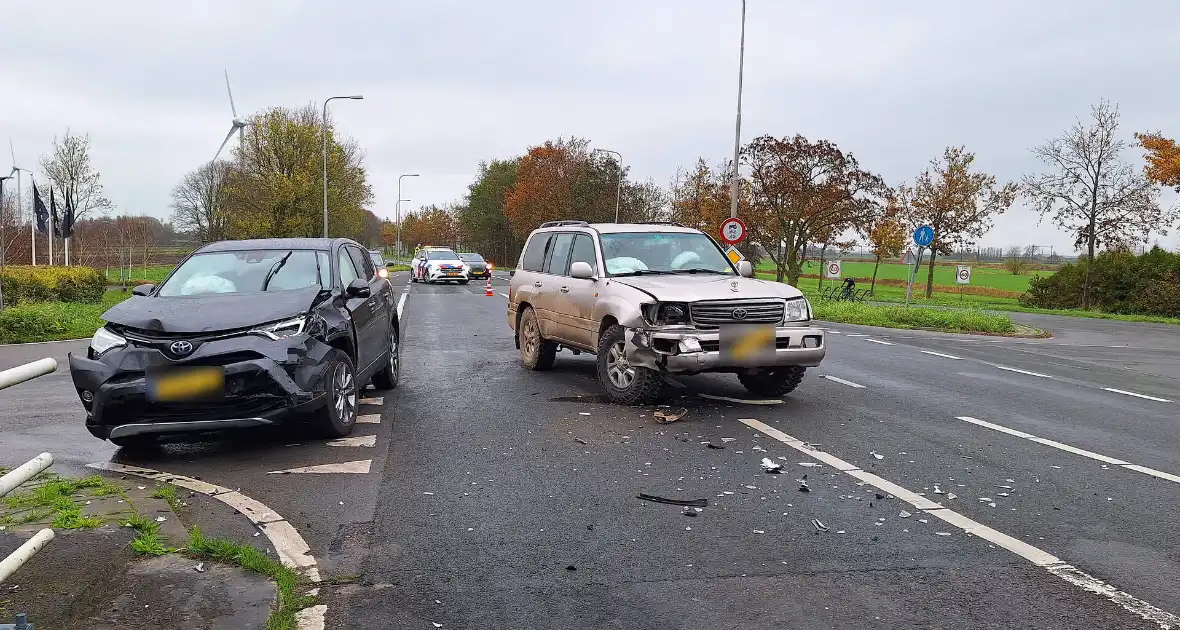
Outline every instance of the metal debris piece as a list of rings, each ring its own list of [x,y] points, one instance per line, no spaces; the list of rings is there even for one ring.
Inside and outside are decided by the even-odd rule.
[[[884,455],[880,454],[875,451],[871,451],[870,454],[871,455],[878,460],[882,460],[884,459]]]
[[[587,441],[581,438],[576,437],[575,436],[574,441],[580,444],[587,445],[588,443]]]
[[[807,480],[807,476],[805,473],[802,478],[795,480],[800,483],[799,490],[801,492],[809,492],[811,491],[808,484]]]
[[[905,510],[901,510],[899,514],[900,519],[901,518],[908,518],[912,516],[913,515],[909,512]]]
[[[761,465],[764,471],[769,474],[780,474],[782,471],[782,466],[769,458],[764,457],[761,461]]]
[[[945,497],[949,500],[953,500],[957,498],[957,497],[958,496],[953,493],[948,493]]]
[[[689,517],[696,517],[698,512],[693,508],[689,507],[685,507],[683,511],[682,510],[682,515]]]
[[[671,412],[662,410],[658,410],[653,414],[657,422],[661,424],[665,424],[677,421],[686,416],[688,412],[687,408],[682,408],[676,412]]]
[[[754,399],[741,399],[723,396],[717,396],[698,392],[698,396],[705,399],[712,400],[744,404],[763,405],[779,405],[784,404],[784,401],[776,399],[752,400]]]
[[[825,532],[829,531],[829,527],[817,519],[812,519],[811,523],[816,530],[820,532]]]
[[[707,499],[672,499],[643,493],[639,493],[636,498],[644,501],[691,507],[707,507],[708,503]]]
[[[195,571],[204,573],[203,572],[205,571],[204,563],[202,562],[197,564],[194,568]]]

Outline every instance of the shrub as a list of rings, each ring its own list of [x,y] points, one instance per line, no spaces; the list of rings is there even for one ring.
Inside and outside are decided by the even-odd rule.
[[[1068,309],[1081,308],[1084,302],[1084,288],[1087,268],[1091,268],[1091,306],[1110,313],[1149,315],[1172,317],[1180,316],[1180,254],[1171,253],[1157,247],[1142,255],[1137,256],[1127,252],[1104,252],[1098,255],[1092,263],[1084,259],[1074,264],[1065,265],[1053,276],[1032,278],[1028,291],[1021,299],[1021,306],[1055,309]]]
[[[0,275],[0,279],[3,283],[4,305],[53,301],[93,303],[101,302],[106,285],[106,281],[101,273],[90,267],[30,266],[9,266]]]

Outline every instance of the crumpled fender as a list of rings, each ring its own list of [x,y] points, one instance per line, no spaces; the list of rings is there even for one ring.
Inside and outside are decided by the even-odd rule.
[[[627,360],[631,365],[659,371],[663,368],[661,355],[650,346],[650,338],[646,330],[627,326],[624,330],[624,354]]]

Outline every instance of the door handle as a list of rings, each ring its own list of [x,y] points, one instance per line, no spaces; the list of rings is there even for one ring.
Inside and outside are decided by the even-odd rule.
[[[560,292],[564,293],[568,293],[570,291],[569,290],[568,286],[564,286],[560,288]]]
[[[542,285],[543,284],[539,281],[536,281],[533,283],[534,287],[540,288]]]

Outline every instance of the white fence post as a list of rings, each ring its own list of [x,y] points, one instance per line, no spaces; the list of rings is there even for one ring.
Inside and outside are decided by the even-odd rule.
[[[48,357],[12,368],[0,372],[0,390],[12,386],[55,371],[58,366],[56,359]]]
[[[10,555],[0,562],[0,583],[2,583],[54,538],[56,533],[51,529],[46,528],[39,531]]]
[[[53,464],[53,456],[46,451],[0,478],[0,497],[6,495],[18,486],[26,482]]]

